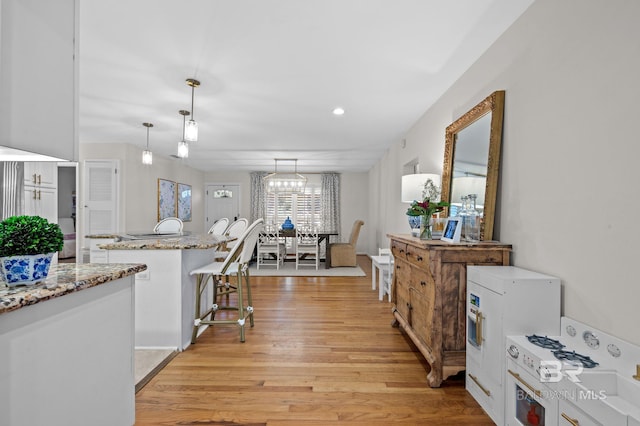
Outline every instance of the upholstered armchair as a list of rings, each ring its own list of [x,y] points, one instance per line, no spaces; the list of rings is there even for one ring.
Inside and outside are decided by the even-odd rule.
[[[329,252],[330,266],[333,267],[348,266],[353,267],[357,266],[356,259],[356,246],[361,227],[364,225],[364,221],[360,220],[355,220],[348,243],[334,243],[329,246]]]

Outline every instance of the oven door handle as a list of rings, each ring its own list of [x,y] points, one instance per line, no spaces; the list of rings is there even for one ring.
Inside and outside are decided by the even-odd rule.
[[[568,416],[568,415],[563,412],[562,414],[561,412],[561,416],[566,420],[573,426],[579,426],[579,421]]]
[[[537,397],[542,398],[542,392],[536,389],[525,381],[520,375],[520,374],[514,372],[510,369],[508,369],[508,372],[516,379],[522,384],[526,387],[537,396]]]

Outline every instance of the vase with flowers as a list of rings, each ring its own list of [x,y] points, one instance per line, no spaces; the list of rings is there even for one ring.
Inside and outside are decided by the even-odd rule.
[[[421,216],[420,231],[420,239],[431,239],[432,237],[431,219],[432,215],[441,211],[450,204],[440,200],[440,189],[436,187],[432,180],[428,179],[424,184],[424,188],[422,193],[423,199],[421,202],[414,200],[406,213],[409,216]]]

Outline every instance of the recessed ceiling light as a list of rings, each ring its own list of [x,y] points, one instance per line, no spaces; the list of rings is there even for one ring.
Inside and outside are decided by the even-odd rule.
[[[335,109],[334,107],[333,113],[334,115],[338,115],[339,116],[344,115],[345,111],[344,109],[340,107],[336,107]]]

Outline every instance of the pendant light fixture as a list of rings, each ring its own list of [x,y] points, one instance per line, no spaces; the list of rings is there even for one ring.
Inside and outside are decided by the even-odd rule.
[[[191,119],[186,123],[185,136],[185,141],[190,142],[196,142],[198,138],[198,125],[194,118],[194,92],[196,87],[199,87],[200,81],[190,78],[186,80],[187,85],[191,86],[192,91],[191,108]]]
[[[188,158],[189,148],[188,144],[185,140],[185,138],[186,116],[190,115],[190,112],[185,110],[179,110],[179,114],[183,116],[183,126],[182,139],[178,145],[178,151],[177,156],[180,158]]]
[[[298,193],[296,194],[304,193],[306,185],[307,178],[297,173],[297,159],[275,159],[275,172],[264,177],[264,180],[267,192],[272,193]],[[295,162],[294,172],[278,172],[278,162],[284,161]]]
[[[153,160],[153,157],[152,153],[149,149],[149,129],[154,126],[153,125],[152,123],[146,123],[146,122],[141,124],[147,128],[146,143],[146,148],[143,152],[142,157],[142,163],[146,165],[151,165]]]

